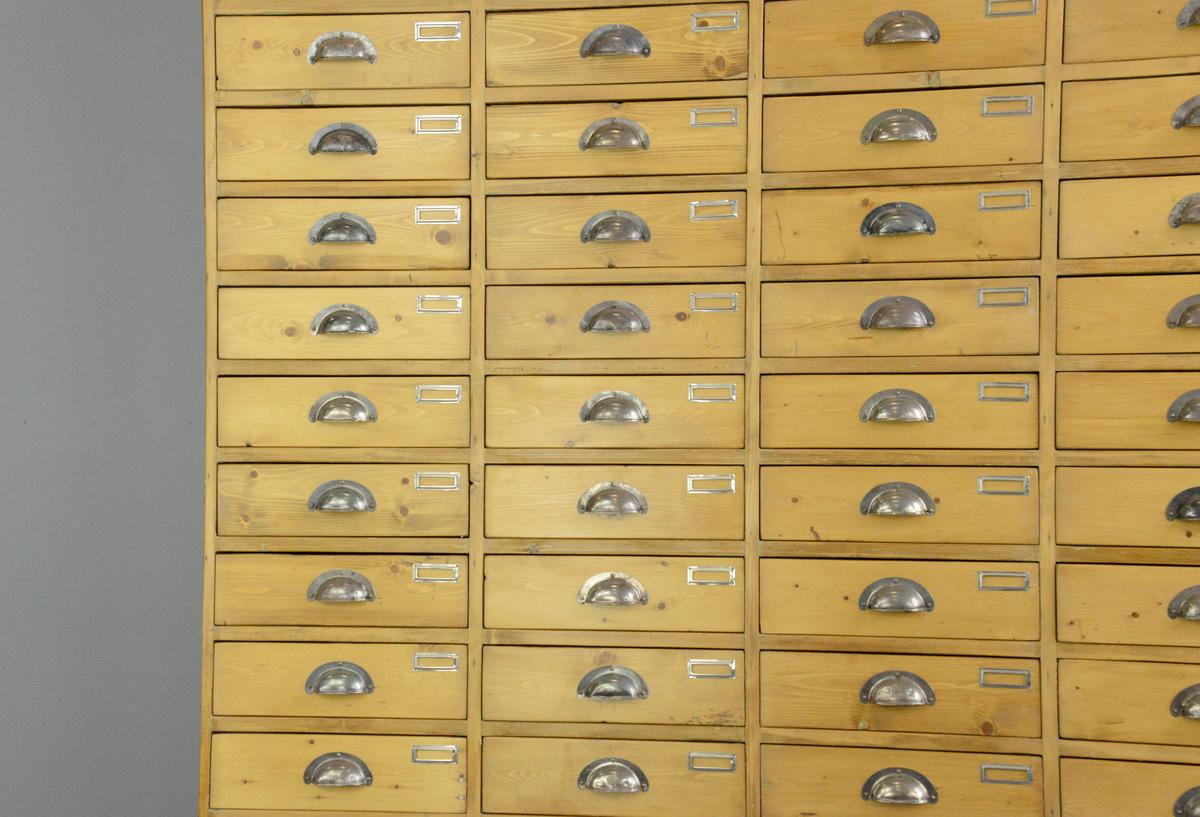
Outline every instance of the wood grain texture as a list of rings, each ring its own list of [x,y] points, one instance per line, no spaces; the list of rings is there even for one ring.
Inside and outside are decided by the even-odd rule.
[[[1200,275],[1128,276],[1064,278],[1058,285],[1061,291],[1057,327],[1057,346],[1059,354],[1120,354],[1143,355],[1159,353],[1200,353],[1200,332],[1180,327],[1168,327],[1167,318],[1176,305],[1193,296],[1200,296]]]
[[[1058,540],[1062,544],[1117,545],[1152,547],[1195,547],[1193,537],[1200,529],[1200,522],[1182,519],[1168,520],[1165,511],[1174,496],[1200,484],[1200,469],[1176,468],[1088,468],[1059,468],[1057,500]]]
[[[1063,738],[1200,746],[1200,730],[1193,719],[1171,715],[1171,703],[1178,693],[1200,682],[1200,666],[1192,664],[1078,660],[1060,661],[1060,725]]]
[[[1200,226],[1186,223],[1176,227],[1171,226],[1168,218],[1176,205],[1188,196],[1200,194],[1200,176],[1167,176],[1163,177],[1067,181],[1062,184],[1061,195],[1060,255],[1064,258],[1092,258],[1191,255],[1200,254]]]
[[[1200,584],[1200,568],[1164,567],[1144,565],[1102,565],[1062,564],[1057,569],[1058,599],[1058,638],[1065,642],[1100,644],[1156,645],[1186,647],[1200,647],[1200,624],[1182,617],[1170,618],[1167,609],[1175,597]]]
[[[1064,63],[1079,63],[1155,59],[1176,56],[1192,56],[1200,52],[1200,30],[1194,27],[1181,30],[1176,26],[1176,19],[1183,6],[1173,0],[1142,0],[1133,6],[1118,0],[1065,0],[1066,13]],[[1130,36],[1130,31],[1137,31],[1137,36]]]

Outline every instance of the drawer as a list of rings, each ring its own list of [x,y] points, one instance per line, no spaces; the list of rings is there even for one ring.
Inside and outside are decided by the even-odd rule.
[[[469,445],[470,406],[468,377],[222,377],[217,380],[217,445],[255,447],[465,447]]]
[[[1200,375],[1193,373],[1144,373],[1073,372],[1058,374],[1056,397],[1057,413],[1057,446],[1062,449],[1200,449]]]
[[[1087,660],[1061,660],[1059,664],[1060,710],[1060,733],[1065,738],[1142,743],[1155,743],[1200,746],[1200,665],[1189,664]]]
[[[356,180],[465,179],[470,177],[469,106],[423,106],[419,107],[218,109],[216,143],[218,178],[222,180]]]
[[[486,385],[487,446],[501,448],[742,448],[745,440],[744,383],[743,376],[649,376],[605,375],[601,376],[530,376],[488,377]]]
[[[1038,258],[1040,251],[1040,184],[1016,182],[1004,184],[786,190],[763,192],[763,262],[767,264],[860,264],[872,262],[956,261]]]
[[[1036,448],[1038,439],[1037,377],[1033,375],[916,375],[771,375],[762,378],[761,405],[763,446],[767,448]]]
[[[843,357],[874,356],[888,357],[1037,354],[1039,347],[1039,287],[1035,278],[995,279],[815,282],[765,284],[762,289],[762,354],[767,357]]]
[[[1061,762],[1062,817],[1089,817],[1101,813],[1115,817],[1144,817],[1148,815],[1184,815],[1194,812],[1197,794],[1196,787],[1200,785],[1200,768],[1193,766],[1064,758]]]
[[[1152,353],[1200,352],[1200,332],[1186,330],[1200,328],[1200,275],[1138,276],[1060,278],[1058,285],[1058,351],[1063,354]]]
[[[762,538],[768,540],[885,542],[923,542],[1033,544],[1038,542],[1038,469],[910,466],[780,466],[761,468],[761,510]]]
[[[490,359],[693,358],[739,358],[745,354],[745,317],[740,308],[746,292],[742,284],[694,285],[535,286],[496,286],[487,288],[487,354]]]
[[[807,635],[1038,641],[1040,634],[1039,601],[1037,564],[1028,563],[944,562],[788,559],[768,559],[762,561],[761,582],[762,632]],[[913,614],[894,615],[902,610]]]
[[[1200,469],[1175,468],[1059,468],[1057,476],[1057,541],[1062,544],[1143,546],[1148,547],[1196,547],[1193,537],[1200,529]]]
[[[442,555],[408,556],[382,555],[346,555],[218,554],[215,560],[215,625],[362,626],[463,628],[467,626],[467,566],[465,557]]]
[[[469,199],[224,199],[217,201],[217,261],[219,269],[312,270],[466,269],[469,265]]]
[[[1158,645],[1184,647],[1200,647],[1200,568],[1112,565],[1060,564],[1057,569],[1058,635],[1059,641],[1108,644]]]
[[[1135,3],[1128,3],[1123,0],[1066,0],[1064,59],[1067,63],[1096,62],[1193,56],[1200,52],[1200,28],[1195,6],[1185,0],[1139,0]],[[1185,27],[1180,28],[1181,17]]]
[[[1060,258],[1080,258],[1187,255],[1200,253],[1200,176],[1168,176],[1160,177],[1068,181],[1061,184]]]
[[[1192,76],[1065,83],[1063,87],[1062,145],[1061,156],[1064,161],[1085,161],[1186,156],[1200,154],[1200,100],[1196,100],[1196,79]],[[1196,38],[1196,45],[1200,49],[1200,38]]]
[[[215,715],[312,717],[462,719],[466,717],[466,647],[462,645],[430,644],[375,644],[220,642],[214,646],[213,681],[213,711]]]
[[[1040,736],[1040,698],[1037,661],[1016,659],[906,655],[880,655],[833,653],[764,652],[761,657],[763,726],[845,730],[1032,737]]]
[[[995,0],[986,4],[980,0],[923,0],[917,13],[900,11],[894,0],[792,0],[766,3],[765,76],[773,77],[916,72],[1040,65],[1045,61],[1045,14],[1037,0]]]
[[[466,536],[468,523],[467,472],[466,465],[224,464],[217,468],[217,533],[230,536]]]
[[[741,539],[744,531],[744,502],[740,489],[745,475],[741,466],[634,466],[612,465],[552,466],[491,466],[485,469],[485,535],[494,538],[708,539],[725,540]]]
[[[487,171],[490,178],[566,176],[570,177],[726,173],[746,172],[746,99],[722,99],[511,105],[492,105],[487,111]]]
[[[739,726],[745,724],[745,688],[737,668],[743,664],[743,652],[735,650],[720,651],[653,649],[525,647],[494,646],[485,648],[482,701],[485,721],[584,722]]]
[[[536,85],[573,85],[716,80],[746,78],[748,70],[747,3],[718,3],[693,5],[570,10],[487,14],[486,73],[489,86]]]
[[[1039,163],[1042,159],[1043,101],[1042,85],[866,94],[783,97],[769,97],[763,102],[764,171],[819,171]]]
[[[745,748],[740,744],[643,741],[485,737],[483,743],[483,810],[488,813],[577,815],[581,817],[658,817],[665,813],[679,813],[697,817],[723,817],[743,813],[745,806]]]
[[[855,817],[864,813],[879,813],[899,805],[934,805],[950,814],[969,814],[973,817],[1040,817],[1043,812],[1041,761],[1040,757],[906,750],[764,745],[762,749],[762,814],[766,817],[785,817],[798,814],[819,814],[823,817]]]
[[[697,632],[742,632],[744,628],[744,591],[737,578],[745,566],[741,558],[710,557],[690,558],[608,555],[600,556],[488,556],[485,561],[484,617],[487,628]]]
[[[304,16],[229,16],[216,18],[216,56],[217,88],[225,90],[453,87],[466,88],[470,83],[469,13],[438,12],[423,14]]]
[[[488,265],[495,269],[600,268],[680,266],[739,266],[745,264],[745,193],[718,192],[712,193],[612,194],[599,195],[494,197],[487,199]]]
[[[470,356],[469,288],[222,288],[218,297],[218,349],[221,359],[385,359],[418,360],[465,359]]]
[[[331,811],[386,811],[432,813],[465,813],[465,742],[462,738],[362,735],[280,734],[245,734],[225,733],[212,735],[210,782],[210,806],[215,809]]]

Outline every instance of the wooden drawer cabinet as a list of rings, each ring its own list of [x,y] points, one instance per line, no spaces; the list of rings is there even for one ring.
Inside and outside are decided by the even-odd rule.
[[[1200,515],[1196,512],[1200,499],[1200,469],[1177,468],[1074,467],[1059,469],[1057,483],[1057,539],[1062,544],[1139,546],[1144,547],[1197,547],[1192,539],[1200,529]]]
[[[1200,449],[1200,390],[1200,377],[1187,373],[1137,373],[1065,372],[1058,375],[1057,400],[1057,435],[1059,448],[1108,449]]]
[[[1116,817],[1141,817],[1148,814],[1186,814],[1197,794],[1196,789],[1200,784],[1200,767],[1173,764],[1126,762],[1064,758],[1061,765],[1062,817],[1088,817],[1100,812]]]
[[[1068,63],[1099,62],[1191,56],[1200,53],[1200,33],[1194,7],[1184,0],[1144,0],[1131,4],[1118,0],[1065,0],[1066,13],[1064,51],[1064,61]]]
[[[1194,664],[1091,660],[1071,660],[1059,661],[1060,725],[1062,737],[1091,740],[1200,746],[1200,665]]]
[[[1063,88],[1062,159],[1066,161],[1083,161],[1188,156],[1200,153],[1200,102],[1195,99],[1197,89],[1194,75],[1174,77],[1066,83]]]
[[[1066,564],[1058,566],[1058,638],[1064,642],[1200,647],[1200,569],[1185,567],[1164,567],[1133,565],[1101,565]]]
[[[1187,255],[1200,253],[1200,176],[1165,176],[1141,178],[1068,181],[1061,186],[1060,256],[1064,258],[1084,258]]]
[[[1200,350],[1200,306],[1200,275],[1118,276],[1067,278],[1060,280],[1057,330],[1058,352],[1065,354],[1116,354],[1195,353]]]

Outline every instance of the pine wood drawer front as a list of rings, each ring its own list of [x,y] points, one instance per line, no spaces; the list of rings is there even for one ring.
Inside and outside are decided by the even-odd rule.
[[[1140,178],[1067,181],[1061,184],[1060,256],[1064,258],[1085,258],[1188,255],[1200,253],[1200,176],[1167,176]]]
[[[1066,642],[1200,647],[1200,568],[1156,566],[1063,564],[1058,566],[1057,587],[1058,609],[1058,639]]]
[[[218,356],[229,359],[388,359],[415,360],[467,359],[470,354],[469,288],[223,288],[218,299]]]
[[[1041,65],[1045,59],[1045,5],[1029,0],[1002,0],[990,4],[990,15],[977,0],[926,0],[918,6],[920,17],[897,10],[906,8],[890,0],[794,0],[766,3],[765,71],[767,77],[793,77],[926,71]],[[929,39],[936,31],[937,39]]]
[[[1186,28],[1179,28],[1179,19],[1185,7],[1190,8],[1185,0],[1139,0],[1135,3],[1127,3],[1122,0],[1066,0],[1064,59],[1067,63],[1112,61],[1192,56],[1200,51],[1200,28],[1196,27],[1194,8],[1186,19],[1192,21]]]
[[[766,191],[763,195],[763,262],[769,264],[820,264],[884,262],[957,261],[1038,258],[1040,251],[1040,183],[1017,183]]]
[[[1138,276],[1061,278],[1058,285],[1058,351],[1065,354],[1150,353],[1200,352],[1200,291],[1200,275]]]
[[[1200,785],[1200,768],[1192,766],[1150,763],[1107,761],[1065,758],[1061,761],[1062,817],[1092,817],[1100,813],[1114,817],[1139,817],[1185,813],[1175,809],[1194,800],[1194,789]]]
[[[763,745],[762,750],[762,812],[765,817],[788,817],[799,814],[819,814],[823,817],[857,817],[863,814],[880,814],[896,809],[896,803],[936,803],[938,810],[975,817],[1036,817],[1043,813],[1041,758],[1025,756],[899,750]],[[913,799],[896,799],[907,795]]]
[[[482,783],[484,812],[502,814],[549,814],[585,817],[659,817],[670,812],[699,817],[725,817],[742,813],[745,807],[744,747],[740,744],[643,741],[485,737],[483,744]],[[630,790],[618,796],[611,787],[628,785]]]
[[[736,79],[748,76],[748,5],[742,2],[710,4],[516,13],[489,13],[487,19],[486,73],[488,85],[579,85]]]
[[[218,17],[216,21],[217,88],[224,90],[469,87],[469,14],[459,11],[406,15],[264,16]]]
[[[1038,665],[1037,661],[996,658],[785,652],[764,652],[761,657],[763,726],[896,732],[1036,737],[1040,735],[1040,703],[1038,687]]]
[[[210,806],[215,809],[264,810],[465,813],[466,779],[466,742],[462,738],[425,736],[333,735],[309,734],[215,734],[212,738],[210,782]],[[370,785],[363,785],[367,771],[370,775]]]
[[[1037,469],[911,466],[893,467],[857,466],[778,466],[761,468],[761,538],[768,540],[816,541],[992,543],[997,544],[1035,544],[1038,536],[1038,479]]]
[[[769,97],[764,101],[763,122],[764,134],[763,157],[765,171],[820,171],[1038,163],[1042,158],[1043,100],[1042,85],[886,93],[784,97]]]
[[[762,562],[761,594],[762,632],[771,633],[913,638],[937,638],[1036,641],[1039,637],[1038,565],[1030,563],[945,562],[783,559],[767,559]]]
[[[217,476],[217,530],[220,535],[241,536],[465,536],[467,532],[467,470],[465,465],[426,464],[422,465],[266,464],[228,464],[219,466]]]
[[[1194,76],[1065,83],[1063,87],[1062,145],[1061,156],[1064,161],[1082,161],[1185,156],[1200,154],[1200,130],[1188,120],[1197,121],[1196,84]],[[1195,39],[1200,48],[1200,38]]]
[[[272,554],[219,554],[215,560],[215,625],[230,625],[435,627],[460,628],[467,626],[467,566],[465,557],[442,555],[403,556],[383,555],[316,556]]]
[[[485,528],[489,537],[500,538],[709,539],[724,540],[741,539],[744,531],[743,468],[732,466],[622,466],[618,465],[546,466],[492,466],[485,468]]]
[[[1035,278],[910,281],[863,281],[784,283],[765,284],[762,289],[762,354],[767,357],[887,357],[1036,354],[1038,350],[1039,287]]]
[[[742,448],[745,437],[744,378],[740,376],[648,376],[606,375],[602,376],[531,376],[489,377],[486,382],[487,446],[504,448]]]
[[[1200,746],[1200,664],[1187,664],[1086,660],[1063,660],[1059,662],[1060,731],[1063,738]]]
[[[483,719],[497,721],[640,723],[742,726],[745,722],[745,689],[740,670],[745,662],[742,651],[648,649],[525,647],[493,646],[484,649],[483,692]]]
[[[469,265],[469,199],[224,199],[217,201],[217,264],[223,270],[331,270],[466,269]]]
[[[416,107],[332,108],[310,109],[223,109],[218,111],[216,142],[218,177],[223,180],[347,180],[464,179],[470,176],[470,107],[428,105]]]
[[[215,645],[213,687],[213,710],[216,715],[312,717],[462,719],[466,717],[466,646],[449,644],[358,644],[223,642]]]
[[[1058,373],[1056,430],[1059,449],[1200,449],[1200,375],[1193,373],[1063,373]]]
[[[222,377],[217,380],[217,410],[218,444],[222,446],[272,447],[465,447],[469,445],[469,377]]]
[[[1147,547],[1197,547],[1194,536],[1200,529],[1200,469],[1174,468],[1059,468],[1057,478],[1057,540],[1063,544],[1140,546]]]
[[[485,561],[484,626],[491,628],[693,632],[741,632],[744,628],[744,590],[738,579],[744,569],[743,559],[722,557],[686,558],[609,555],[601,556],[488,556]]]
[[[914,375],[788,375],[766,376],[762,379],[761,412],[763,447],[771,448],[1034,448],[1038,446],[1037,377],[1033,375]]]
[[[488,265],[495,269],[526,269],[688,266],[738,266],[745,263],[745,193],[724,191],[707,193],[617,194],[602,195],[490,197],[487,205]]]
[[[747,114],[745,98],[520,105],[494,105],[487,109],[487,171],[491,178],[566,176],[570,177],[726,173],[746,172]]]
[[[707,285],[519,286],[495,286],[487,288],[487,354],[490,359],[695,358],[718,358],[743,357],[745,350],[744,286],[740,284]]]

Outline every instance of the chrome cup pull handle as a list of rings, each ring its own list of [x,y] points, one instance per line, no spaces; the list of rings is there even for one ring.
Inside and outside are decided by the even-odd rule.
[[[1192,128],[1200,127],[1200,94],[1184,101],[1174,113],[1172,119],[1172,127],[1175,129]]]
[[[888,577],[874,581],[863,590],[858,601],[859,609],[864,611],[894,613],[910,613],[931,612],[934,608],[934,600],[926,588],[916,581],[901,577]]]
[[[365,61],[374,64],[377,60],[377,50],[369,38],[359,33],[351,31],[335,31],[322,34],[313,40],[308,50],[308,63],[313,64],[323,61]]]
[[[934,408],[929,400],[917,392],[903,388],[881,391],[868,398],[861,407],[859,414],[861,422],[900,423],[909,423],[934,422],[936,416]]]
[[[343,513],[367,513],[376,511],[376,501],[371,491],[360,483],[350,480],[336,480],[323,483],[316,488],[309,497],[308,504],[309,511]]]
[[[932,782],[922,774],[911,769],[897,767],[880,770],[871,775],[863,784],[861,795],[863,800],[885,804],[902,805],[930,805],[938,802],[938,793]]]
[[[363,127],[353,123],[336,123],[325,126],[316,132],[309,143],[309,155],[332,153],[366,154],[373,155],[378,154],[378,143],[374,136]]]
[[[340,212],[325,215],[316,221],[309,230],[308,239],[311,244],[375,244],[377,239],[376,233],[373,227],[365,218],[349,212]]]
[[[320,665],[311,672],[305,683],[306,694],[323,695],[365,695],[373,693],[375,687],[372,678],[364,668],[352,662],[336,661]]]
[[[597,57],[632,56],[649,57],[651,53],[651,46],[647,37],[640,31],[632,26],[621,24],[610,24],[600,26],[589,33],[582,41],[579,51],[581,58]]]
[[[627,484],[615,482],[604,482],[592,486],[582,494],[577,504],[577,513],[607,517],[631,516],[648,513],[648,503],[643,493],[635,487]]]
[[[1174,596],[1167,608],[1167,614],[1170,619],[1180,619],[1184,621],[1200,621],[1200,584],[1184,589]]]
[[[353,570],[335,569],[320,574],[311,582],[307,590],[307,598],[311,601],[327,603],[362,603],[375,601],[376,591],[371,581],[365,576]]]
[[[863,39],[866,46],[912,43],[928,43],[935,44],[940,41],[940,29],[933,19],[922,13],[910,10],[895,10],[882,15],[871,22],[865,30]]]
[[[1195,193],[1187,196],[1177,202],[1171,210],[1168,221],[1171,228],[1178,228],[1182,226],[1200,224],[1200,193]]]
[[[1185,521],[1189,522],[1200,521],[1200,486],[1194,486],[1177,493],[1168,503],[1165,514],[1168,521]]]
[[[378,334],[378,322],[370,312],[364,308],[353,304],[336,304],[325,308],[315,315],[310,324],[310,330],[313,335],[333,335]]]
[[[634,794],[646,792],[649,788],[649,782],[643,771],[634,762],[616,757],[609,757],[595,760],[587,764],[578,775],[577,784],[580,789],[606,794]]]
[[[860,228],[861,235],[865,237],[887,237],[909,235],[934,235],[937,229],[935,220],[927,210],[911,202],[890,202],[879,206],[869,212],[862,222]]]
[[[933,499],[925,490],[914,484],[906,482],[890,482],[875,486],[866,493],[860,502],[860,513],[865,516],[902,517],[916,517],[935,515],[936,505]]]
[[[935,325],[935,317],[929,307],[918,299],[907,296],[888,296],[872,302],[864,311],[860,319],[860,327],[865,330],[876,329],[900,329],[905,330],[931,328]]]
[[[585,312],[580,322],[580,331],[586,333],[627,333],[650,332],[651,326],[649,317],[640,307],[628,302],[611,300],[595,304]]]
[[[621,391],[605,391],[596,394],[586,400],[581,407],[579,414],[581,422],[617,424],[646,423],[650,422],[650,413],[644,402],[634,394]]]
[[[1167,326],[1171,329],[1183,328],[1188,329],[1200,328],[1200,294],[1188,297],[1178,302],[1169,312],[1167,318]]]
[[[1191,27],[1200,26],[1200,0],[1189,0],[1181,9],[1177,17],[1177,27],[1182,30]]]
[[[334,424],[349,423],[375,423],[378,419],[378,411],[372,402],[366,397],[351,391],[339,391],[328,393],[318,398],[309,409],[309,422]]]
[[[1168,422],[1200,423],[1200,389],[1189,391],[1181,395],[1174,400],[1168,410],[1167,415]]]
[[[648,698],[649,691],[645,681],[638,673],[625,667],[615,666],[607,666],[593,669],[582,677],[577,686],[577,696],[582,699],[604,701],[634,701]]]
[[[1174,804],[1173,813],[1174,817],[1200,817],[1200,786],[1189,789],[1178,797]]]
[[[650,598],[644,586],[634,577],[626,573],[614,572],[594,574],[583,582],[577,594],[577,603],[584,604],[606,606],[633,606],[646,605]]]
[[[650,138],[644,127],[635,121],[621,117],[610,117],[597,120],[586,127],[579,137],[578,143],[580,151],[597,150],[648,150],[650,146]]]
[[[1174,698],[1170,707],[1171,716],[1192,720],[1200,720],[1200,684],[1195,684],[1180,691]]]
[[[892,142],[933,142],[937,140],[937,128],[929,117],[915,109],[897,108],[878,113],[867,122],[861,133],[861,140],[864,145]]]
[[[322,754],[310,762],[304,772],[303,779],[305,784],[326,788],[367,787],[373,783],[373,775],[364,761],[352,754],[337,752]]]
[[[650,242],[651,232],[645,221],[639,216],[631,212],[620,210],[608,210],[595,214],[586,221],[580,232],[581,243],[598,242]]]
[[[932,706],[936,703],[935,693],[929,684],[919,676],[909,672],[898,670],[890,670],[875,674],[865,682],[860,691],[860,702],[885,707],[909,707]]]

